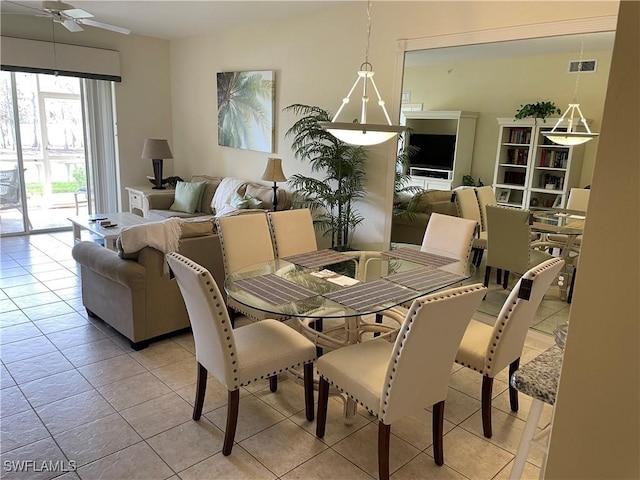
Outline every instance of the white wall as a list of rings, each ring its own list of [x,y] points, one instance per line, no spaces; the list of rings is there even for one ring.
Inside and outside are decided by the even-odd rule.
[[[151,169],[150,162],[139,160],[143,142],[146,137],[168,137],[176,160],[165,162],[165,172],[186,178],[195,173],[242,176],[253,179],[260,178],[268,154],[217,146],[216,89],[215,73],[220,71],[272,69],[276,71],[276,135],[275,154],[282,157],[285,174],[310,173],[309,167],[294,159],[284,134],[296,119],[281,109],[293,103],[307,103],[335,111],[355,79],[355,72],[364,59],[366,23],[366,2],[327,2],[327,8],[315,15],[275,23],[256,25],[170,42],[133,35],[127,36],[90,28],[80,34],[73,34],[57,25],[56,41],[120,50],[124,81],[116,87],[121,186],[145,184]],[[370,60],[374,67],[378,86],[395,119],[399,118],[399,99],[391,98],[392,92],[400,90],[401,79],[396,74],[397,40],[538,23],[615,14],[617,2],[480,2],[394,2],[373,3]],[[362,246],[378,246],[389,238],[395,142],[371,148],[366,200],[358,207],[366,220],[358,230],[356,240]],[[51,41],[51,23],[49,19],[29,16],[7,15],[1,17],[3,35]],[[368,112],[372,121],[383,121],[373,104]],[[342,118],[354,118],[359,115],[352,109]],[[127,209],[126,194],[122,205]]]
[[[217,146],[215,75],[218,71],[272,69],[276,71],[276,154],[282,158],[285,174],[310,174],[309,167],[294,159],[290,149],[290,141],[283,136],[296,118],[281,109],[293,103],[313,104],[335,112],[355,79],[355,72],[364,59],[366,16],[365,4],[343,4],[328,1],[326,10],[313,16],[214,33],[171,42],[171,74],[175,149],[182,162],[176,169],[183,176],[199,173],[241,176],[259,180],[268,154]],[[398,119],[399,100],[390,97],[401,78],[395,78],[396,40],[560,20],[616,14],[615,2],[589,2],[577,8],[574,2],[374,2],[372,9],[372,25],[370,57],[381,93]],[[390,221],[395,142],[390,142],[371,149],[366,200],[358,207],[366,220],[357,232],[356,241],[361,246],[378,246],[384,242],[390,230]],[[383,121],[373,104],[369,109],[371,120]],[[359,115],[353,111],[340,118],[354,118]],[[473,110],[464,105],[458,105],[458,109]]]
[[[481,59],[405,68],[403,91],[411,91],[411,103],[423,103],[423,110],[464,110],[480,112],[477,124],[471,175],[476,179],[481,178],[484,184],[491,184],[493,180],[499,126],[496,117],[513,117],[520,105],[540,101],[553,101],[563,112],[573,100],[576,83],[576,74],[567,73],[569,61],[579,59],[580,36],[575,36],[576,52],[568,54]],[[585,115],[593,120],[589,127],[596,132],[600,131],[602,114],[612,51],[584,51],[583,59],[598,59],[597,72],[580,74],[577,99]],[[597,141],[586,144],[579,186],[591,184]],[[547,119],[550,126],[554,123]]]
[[[640,233],[640,139],[640,48],[640,2],[624,1],[621,5],[592,189],[570,319],[570,325],[560,382],[545,479],[640,479],[640,313],[640,256],[638,252]]]

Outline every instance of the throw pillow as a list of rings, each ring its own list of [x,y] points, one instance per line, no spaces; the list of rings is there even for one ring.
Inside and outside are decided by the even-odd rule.
[[[205,175],[195,175],[191,178],[191,182],[206,182],[200,204],[196,211],[208,214],[214,214],[211,204],[216,190],[221,182],[222,177],[213,177]]]
[[[196,209],[199,205],[205,188],[205,182],[178,182],[175,190],[174,203],[170,206],[170,210],[173,211],[183,212],[191,214],[195,213]]]
[[[264,202],[248,194],[242,195],[236,192],[231,200],[231,206],[237,209],[257,209],[262,208]]]

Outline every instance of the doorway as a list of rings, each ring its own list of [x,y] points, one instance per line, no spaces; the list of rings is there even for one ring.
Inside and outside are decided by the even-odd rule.
[[[70,228],[68,217],[87,214],[93,211],[93,196],[87,181],[89,166],[86,150],[86,137],[83,117],[82,80],[78,78],[21,72],[1,71],[0,79],[0,234],[4,235],[51,231]]]

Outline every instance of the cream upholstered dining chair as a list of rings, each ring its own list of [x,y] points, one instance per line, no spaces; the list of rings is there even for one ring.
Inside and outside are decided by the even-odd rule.
[[[413,302],[403,322],[395,342],[391,343],[385,339],[376,339],[344,347],[326,354],[318,359],[317,367],[320,377],[316,436],[324,437],[327,416],[329,385],[333,386],[361,405],[378,419],[378,462],[380,479],[389,479],[389,448],[391,424],[395,421],[418,412],[427,407],[433,406],[433,435],[435,464],[442,465],[444,461],[443,448],[443,427],[444,409],[451,369],[457,348],[473,313],[479,305],[486,291],[480,283],[470,286],[458,287],[427,296]]]
[[[474,237],[472,246],[474,255],[473,262],[476,266],[480,265],[484,252],[487,248],[487,238],[486,227],[483,223],[482,216],[476,192],[474,188],[462,188],[455,191],[455,202],[459,217],[471,220],[478,224],[477,235]]]
[[[317,242],[310,209],[295,209],[272,212],[267,213],[273,241],[275,256],[281,258],[311,252],[317,250]]]
[[[271,235],[267,217],[263,211],[249,214],[216,218],[217,228],[219,234],[225,272],[225,276],[252,265],[256,265],[275,259]],[[242,304],[232,298],[228,297],[227,302],[228,307],[254,319],[260,320],[265,318],[265,313]]]
[[[269,377],[271,392],[277,391],[277,374],[303,366],[306,417],[310,422],[314,419],[313,378],[313,363],[316,353],[314,344],[293,329],[274,319],[270,319],[237,328],[231,328],[230,320],[218,287],[209,271],[180,254],[171,253],[166,256],[169,265],[176,278],[188,312],[194,336],[197,362],[197,383],[193,414],[193,420],[199,420],[203,407],[208,371],[228,389],[227,417],[222,455],[230,455],[233,446],[238,415],[240,387]]]
[[[569,210],[573,210],[586,213],[588,208],[590,189],[571,188],[569,194],[566,208]],[[553,247],[562,249],[567,243],[567,236],[560,234],[548,234],[547,239],[551,247]],[[579,254],[582,239],[582,235],[578,235],[575,239],[572,246],[572,251]]]
[[[492,186],[483,186],[481,187],[476,187],[475,190],[478,203],[480,210],[481,217],[482,223],[482,231],[486,231],[487,229],[486,208],[489,204],[493,206],[497,205],[497,201],[494,190]]]
[[[454,258],[461,260],[468,266],[470,258],[472,246],[478,226],[477,221],[446,215],[436,213],[432,213],[426,228],[421,247],[422,251],[438,250],[444,255],[449,255]]]
[[[432,212],[421,245],[421,250],[446,256],[460,260],[463,264],[461,271],[466,271],[469,265],[472,243],[478,227],[478,223],[472,220]],[[406,313],[405,309],[409,309],[412,303],[407,303],[376,315],[375,323],[382,323],[385,315],[396,322],[398,321],[398,315],[402,316]]]
[[[504,275],[502,281],[503,288],[507,288],[510,272],[520,274],[548,259],[553,258],[550,254],[536,249],[531,248],[530,215],[530,211],[507,207],[487,205],[488,245],[484,284],[488,287],[491,269],[495,268],[503,271]]]
[[[482,390],[481,395],[483,432],[486,438],[492,437],[491,404],[493,380],[500,371],[509,366],[509,377],[517,370],[526,335],[542,299],[564,263],[563,259],[554,257],[530,269],[522,276],[505,301],[494,325],[491,325],[472,319],[465,332],[456,357],[455,362],[482,374]],[[517,390],[509,385],[510,406],[512,411],[518,411]]]

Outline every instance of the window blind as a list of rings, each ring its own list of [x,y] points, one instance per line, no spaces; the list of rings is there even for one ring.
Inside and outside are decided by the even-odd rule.
[[[85,78],[121,82],[120,59],[118,51],[81,46],[2,36],[0,44],[1,70],[37,73],[55,74]]]

